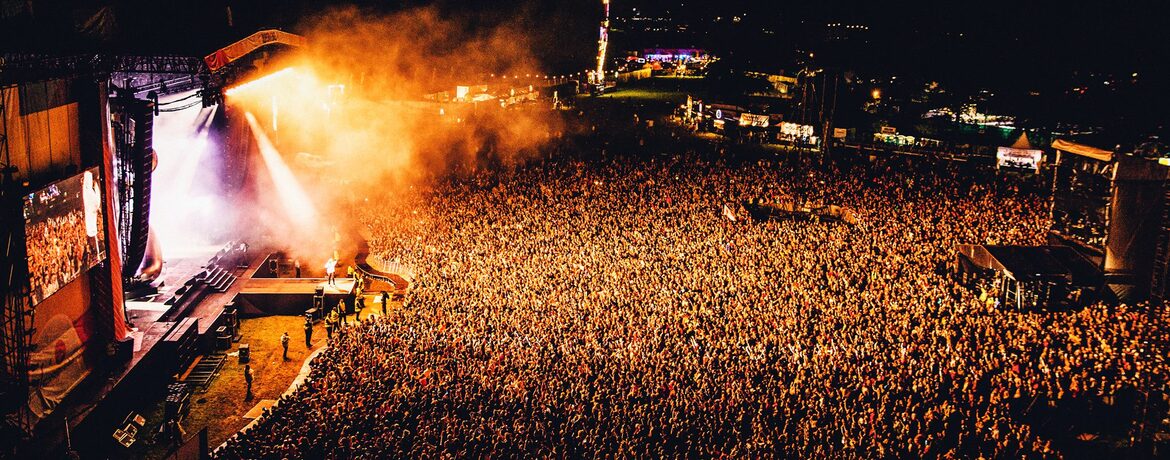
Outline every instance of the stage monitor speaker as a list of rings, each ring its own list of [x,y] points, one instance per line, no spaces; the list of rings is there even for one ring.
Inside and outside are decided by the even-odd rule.
[[[134,339],[129,336],[126,339],[114,342],[115,362],[120,363],[125,363],[132,360],[134,351]]]
[[[223,313],[226,317],[224,326],[226,326],[230,336],[235,337],[239,335],[239,327],[240,325],[238,315],[238,311],[233,302],[226,305]]]

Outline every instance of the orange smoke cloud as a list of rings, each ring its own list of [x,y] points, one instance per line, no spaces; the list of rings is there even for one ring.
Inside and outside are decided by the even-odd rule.
[[[514,89],[489,75],[542,75],[522,28],[506,24],[489,30],[472,30],[459,20],[441,17],[435,10],[425,9],[390,15],[372,15],[353,7],[330,11],[305,26],[308,48],[265,66],[272,75],[228,90],[227,105],[256,115],[255,129],[263,129],[313,199],[325,222],[348,220],[348,215],[328,215],[329,210],[345,210],[347,201],[375,190],[392,193],[395,187],[425,184],[424,178],[461,166],[519,162],[533,153],[561,130],[559,116],[543,101],[501,107],[499,100],[481,98],[478,102],[445,100],[456,96],[456,87],[488,85],[486,93],[497,96],[528,92],[531,81],[508,78]],[[268,197],[267,202],[279,208],[280,198]],[[446,97],[425,97],[446,91]]]

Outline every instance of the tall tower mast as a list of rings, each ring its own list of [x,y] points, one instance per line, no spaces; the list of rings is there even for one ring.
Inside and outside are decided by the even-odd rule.
[[[608,31],[610,20],[610,0],[602,0],[604,8],[604,19],[601,23],[597,61],[597,66],[593,76],[593,84],[604,84],[605,68],[605,62],[607,53],[608,41]]]

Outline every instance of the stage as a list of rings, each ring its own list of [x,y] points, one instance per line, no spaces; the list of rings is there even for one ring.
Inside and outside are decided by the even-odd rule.
[[[331,285],[323,278],[252,278],[243,281],[243,285],[234,301],[241,318],[276,315],[300,315],[314,307],[314,297],[320,289],[323,301],[321,314],[327,313],[341,302],[345,303],[347,313],[353,310],[355,280],[348,278],[335,278],[335,284]]]

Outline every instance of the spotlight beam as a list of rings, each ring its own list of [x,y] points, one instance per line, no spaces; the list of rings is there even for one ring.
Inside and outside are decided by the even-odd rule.
[[[274,80],[292,72],[296,69],[292,67],[288,67],[272,73],[240,84],[227,89],[224,92],[225,96],[231,97],[247,90],[250,88],[260,85],[268,81]]]
[[[313,204],[279,152],[274,146],[255,117],[251,112],[246,112],[245,117],[249,124],[264,162],[268,169],[274,184],[275,190],[286,213],[295,223],[303,228],[309,228],[316,220],[317,213]]]

